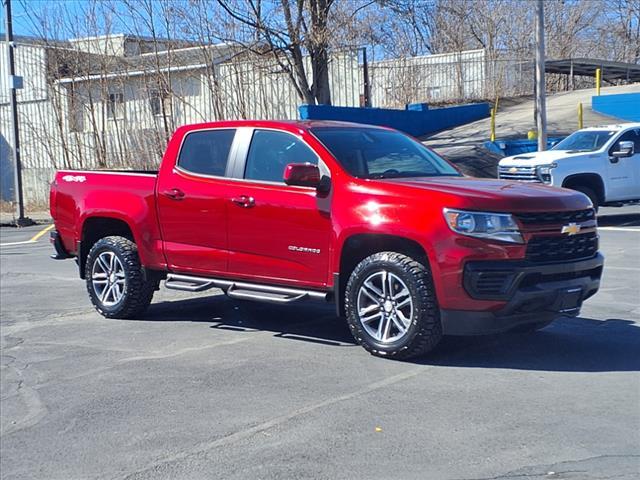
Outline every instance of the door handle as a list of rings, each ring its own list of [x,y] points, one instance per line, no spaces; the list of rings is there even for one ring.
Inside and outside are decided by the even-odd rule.
[[[182,200],[185,196],[184,192],[179,189],[175,188],[171,189],[163,192],[163,195],[173,200]]]
[[[242,196],[232,198],[231,201],[237,205],[238,205],[244,208],[250,208],[254,206],[255,206],[255,200],[253,197],[245,195],[240,195]]]

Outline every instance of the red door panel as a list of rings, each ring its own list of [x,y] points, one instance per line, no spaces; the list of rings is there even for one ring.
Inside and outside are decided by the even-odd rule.
[[[204,274],[225,272],[227,268],[227,257],[226,212],[228,197],[226,186],[229,180],[200,177],[174,169],[171,175],[159,177],[158,192],[158,210],[164,243],[165,254],[171,270]]]
[[[326,284],[327,278],[331,224],[327,200],[318,198],[315,189],[245,182],[239,182],[229,187],[230,193],[228,207],[229,261],[229,273],[234,276],[246,276],[266,280],[278,280],[312,286],[322,286]],[[237,201],[244,197],[248,202]]]

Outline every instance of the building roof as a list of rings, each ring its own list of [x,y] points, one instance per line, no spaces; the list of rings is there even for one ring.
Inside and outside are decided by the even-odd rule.
[[[550,60],[545,61],[545,72],[548,73],[570,74],[595,77],[596,73],[596,69],[601,68],[602,79],[607,81],[620,80],[624,80],[632,82],[640,82],[640,65],[631,63],[612,61],[599,59],[583,58],[574,58],[572,59]]]
[[[59,83],[79,82],[100,79],[132,77],[171,71],[179,71],[203,68],[218,63],[228,60],[239,53],[238,49],[233,45],[222,43],[220,44],[173,49],[131,56],[113,56],[89,54],[71,48],[65,49],[55,49],[51,52],[56,58],[57,70],[58,74],[53,73]]]
[[[148,47],[145,52],[132,55],[122,54],[118,55],[95,51],[89,51],[81,46],[83,42],[115,39],[136,42],[151,42],[151,38],[121,34],[100,36],[60,41],[29,36],[15,36],[14,41],[20,44],[47,49],[47,67],[48,75],[59,83],[79,82],[100,79],[131,77],[166,72],[205,68],[214,64],[226,61],[241,53],[241,49],[235,45],[226,43],[194,46],[194,42],[179,40],[156,39],[161,42],[158,51],[149,51]]]

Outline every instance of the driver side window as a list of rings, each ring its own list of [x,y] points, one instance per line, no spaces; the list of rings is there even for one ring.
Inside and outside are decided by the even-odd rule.
[[[634,142],[634,154],[640,154],[640,129],[633,129],[635,130],[630,130],[624,133],[614,144],[610,151],[610,154],[615,151],[619,150],[620,142],[625,141],[630,141]]]
[[[305,163],[318,164],[318,157],[303,141],[291,134],[283,132],[267,130],[254,130],[247,158],[244,177],[245,179],[283,183],[283,176],[286,165],[293,163]]]

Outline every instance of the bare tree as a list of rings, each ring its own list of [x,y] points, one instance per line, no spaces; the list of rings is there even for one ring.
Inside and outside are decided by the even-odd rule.
[[[260,0],[218,0],[218,3],[231,19],[250,29],[252,35],[242,39],[228,39],[232,41],[241,42],[245,48],[255,51],[262,51],[270,54],[291,79],[301,100],[311,104],[331,104],[331,94],[329,80],[329,42],[330,32],[328,22],[334,0],[282,0],[277,4]],[[311,83],[307,75],[308,69],[305,60],[305,53],[310,57]]]

